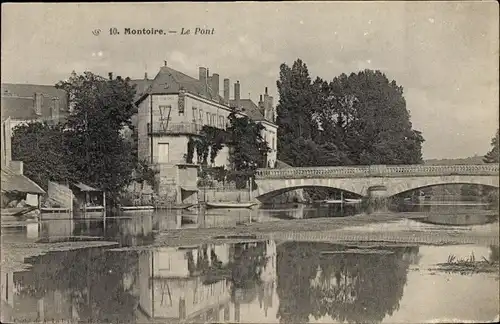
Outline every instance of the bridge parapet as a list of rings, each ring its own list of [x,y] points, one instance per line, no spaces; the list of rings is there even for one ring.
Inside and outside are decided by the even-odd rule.
[[[258,169],[256,173],[256,179],[296,179],[319,178],[350,178],[373,177],[399,177],[432,176],[469,175],[499,175],[499,164],[482,164],[480,165],[446,165],[442,166],[430,165],[385,165],[333,167],[303,167],[279,169]]]

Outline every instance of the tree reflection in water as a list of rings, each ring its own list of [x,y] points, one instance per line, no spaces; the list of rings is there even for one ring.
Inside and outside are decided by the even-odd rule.
[[[16,273],[14,277],[15,284],[19,287],[20,300],[21,304],[24,296],[39,299],[49,295],[49,293],[57,291],[65,295],[64,302],[68,302],[68,307],[74,304],[81,322],[103,322],[122,323],[133,322],[135,318],[134,311],[138,302],[137,298],[133,296],[131,291],[123,284],[125,276],[132,277],[138,266],[138,258],[134,252],[106,252],[98,247],[78,250],[59,252],[52,252],[45,255],[33,257],[26,261],[34,265],[28,272]]]
[[[499,262],[500,258],[500,250],[499,245],[491,245],[490,248],[490,252],[489,261],[492,262]]]
[[[410,254],[418,254],[418,247],[394,248],[388,248],[376,254],[366,254],[349,252],[345,251],[345,247],[326,244],[304,243],[285,243],[279,247],[277,268],[278,274],[278,282],[277,291],[280,303],[277,315],[281,323],[308,323],[310,314],[316,319],[329,315],[334,321],[343,321],[351,323],[374,323],[381,322],[386,315],[390,315],[398,309],[407,277],[407,272],[411,258],[403,256]]]

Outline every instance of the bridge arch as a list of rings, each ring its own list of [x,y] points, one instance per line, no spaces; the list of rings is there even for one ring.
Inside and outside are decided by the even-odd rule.
[[[258,200],[263,202],[290,191],[309,188],[319,188],[334,189],[339,190],[353,194],[357,196],[362,197],[362,194],[342,188],[329,186],[311,185],[298,185],[300,186],[288,187],[282,188],[270,191],[259,195],[255,197]]]
[[[434,186],[455,184],[474,185],[480,185],[490,187],[499,188],[499,178],[490,176],[452,176],[430,177],[417,177],[401,181],[401,179],[395,178],[389,180],[387,184],[387,196],[390,197],[406,192],[428,187]]]
[[[369,188],[377,186],[382,186],[386,188],[385,196],[390,197],[405,192],[421,188],[438,185],[457,184],[474,184],[492,187],[499,187],[499,179],[498,175],[451,175],[439,176],[435,175],[433,176],[409,176],[381,177],[373,176],[354,178],[356,177],[344,178],[326,178],[279,179],[275,178],[267,179],[256,179],[257,189],[255,196],[258,200],[268,199],[281,193],[296,189],[311,187],[323,187],[342,190],[353,193],[359,196],[367,196]]]

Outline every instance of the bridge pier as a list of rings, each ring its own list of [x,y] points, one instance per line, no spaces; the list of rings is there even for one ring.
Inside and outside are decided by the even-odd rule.
[[[388,201],[387,188],[384,186],[375,186],[368,188],[368,212],[384,212],[388,210]]]

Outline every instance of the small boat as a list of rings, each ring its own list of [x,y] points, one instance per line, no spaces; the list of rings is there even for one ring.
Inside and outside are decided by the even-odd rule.
[[[191,204],[166,204],[158,205],[157,204],[156,209],[162,209],[181,210],[190,208],[196,204],[189,203]]]
[[[66,213],[70,212],[70,208],[64,207],[42,207],[41,209],[41,213]]]
[[[350,199],[346,198],[345,201],[346,204],[357,204],[362,202],[362,199]]]
[[[86,206],[85,208],[81,207],[78,212],[79,212],[79,217],[82,218],[103,218],[105,214],[105,211],[104,206]]]
[[[207,209],[208,208],[249,208],[255,205],[257,205],[257,203],[251,202],[244,203],[240,202],[206,202]]]
[[[342,204],[343,202],[343,200],[341,199],[337,200],[333,199],[331,200],[324,200],[323,203],[328,204]]]
[[[2,209],[1,212],[1,216],[15,216],[17,217],[22,216],[35,210],[39,208],[37,207],[31,206],[28,206],[24,207],[19,207]]]
[[[119,207],[121,211],[125,211],[123,212],[130,211],[152,211],[155,209],[154,206],[144,205],[146,206],[123,206]]]

